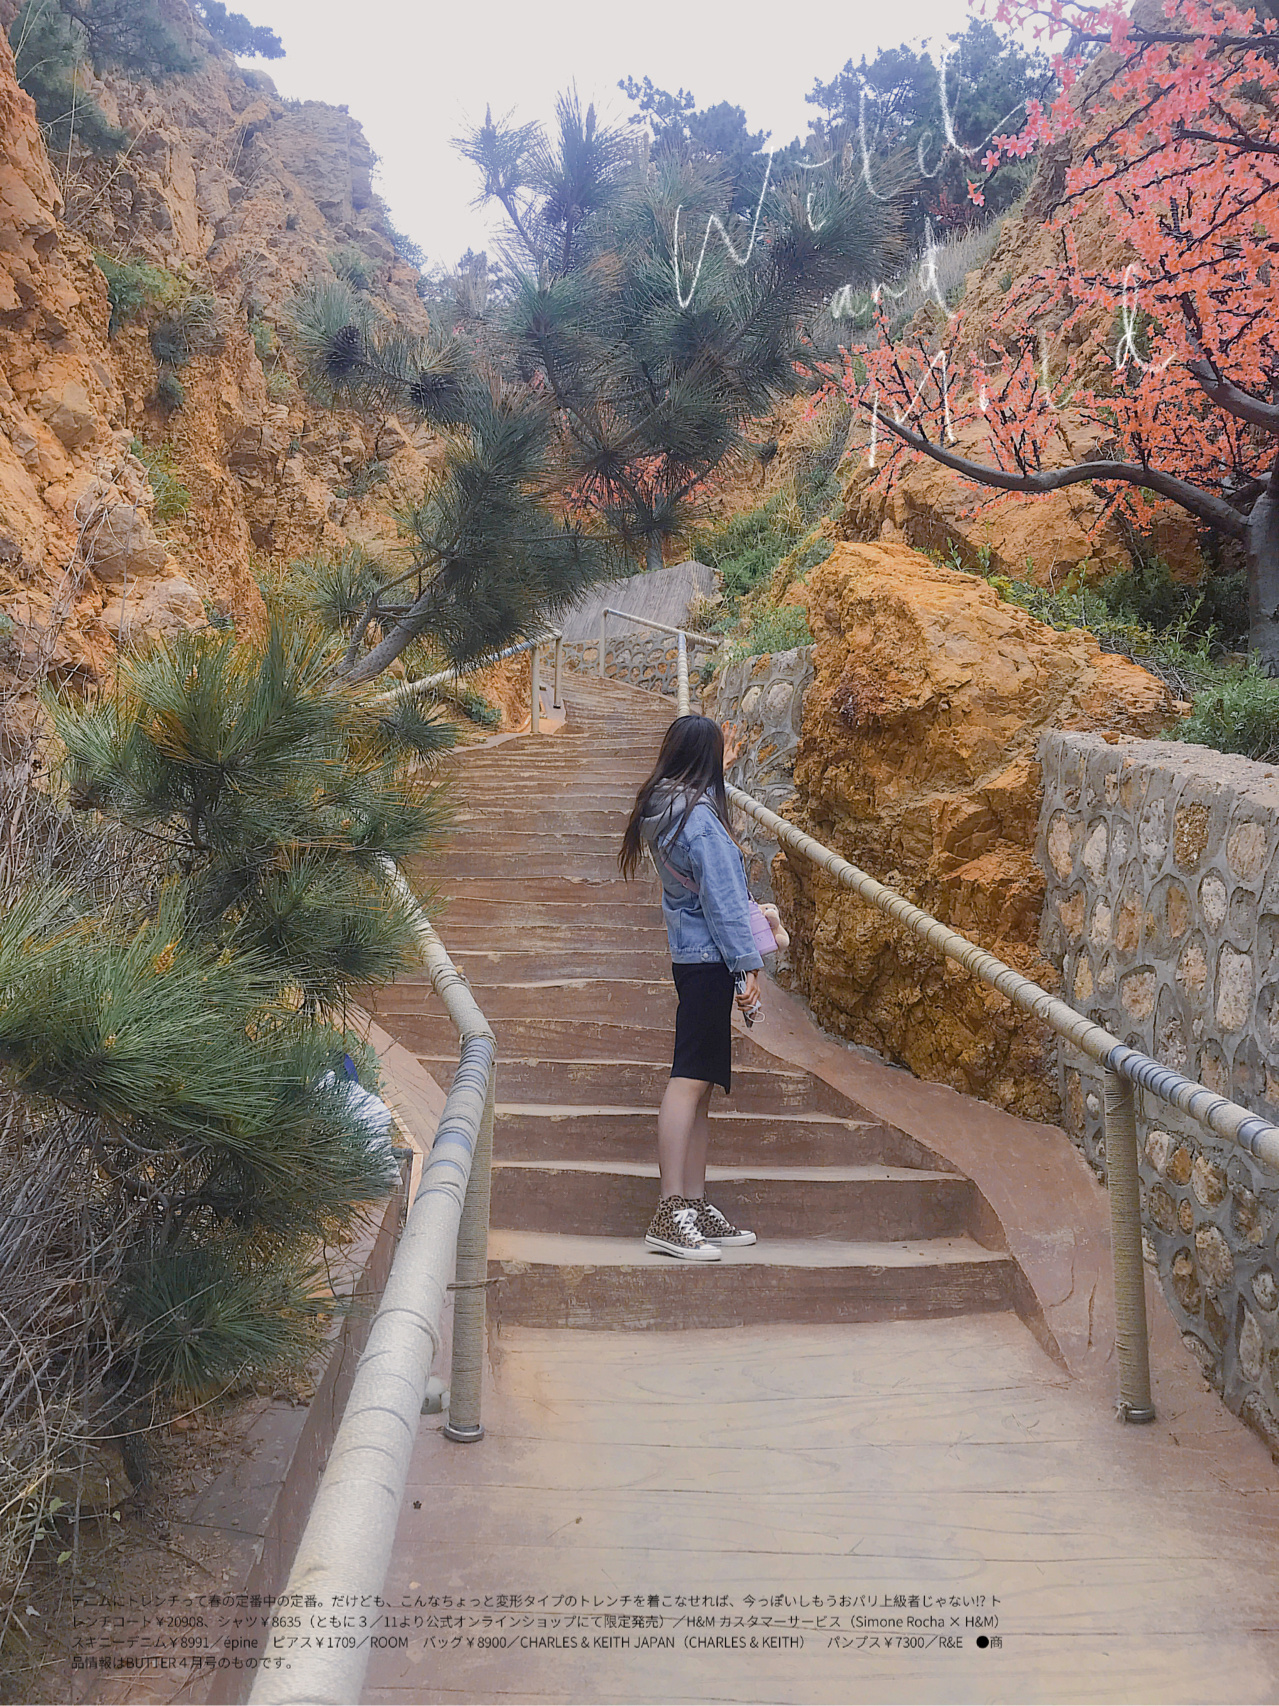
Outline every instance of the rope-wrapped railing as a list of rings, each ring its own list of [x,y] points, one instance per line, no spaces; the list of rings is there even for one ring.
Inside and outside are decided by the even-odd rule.
[[[487,1225],[496,1046],[492,1030],[432,927],[417,908],[417,933],[430,982],[460,1034],[459,1062],[330,1455],[284,1591],[293,1605],[331,1609],[338,1596],[357,1596],[355,1603],[374,1604],[384,1585],[432,1364],[439,1350],[446,1294],[455,1291],[454,1345],[448,1435],[462,1441],[482,1438],[479,1398],[484,1336]],[[370,1649],[367,1638],[346,1645],[313,1641],[291,1648],[286,1667],[259,1670],[250,1700],[257,1706],[346,1706],[360,1699]],[[397,871],[396,886],[412,901],[408,885]]]
[[[616,608],[605,606],[601,613],[601,621],[613,617],[636,623],[646,627],[672,635],[681,636],[694,643],[718,647],[723,643],[723,637],[706,635]]]
[[[507,659],[526,652],[535,651],[560,638],[555,632],[514,644],[473,663],[442,671],[411,681],[400,682],[394,687],[370,698],[369,703],[373,705],[393,704],[437,692],[441,689],[456,686],[465,676],[483,671]]]
[[[1140,1212],[1140,1196],[1134,1085],[1169,1104],[1229,1142],[1237,1143],[1266,1166],[1279,1170],[1279,1130],[1248,1110],[1123,1043],[1111,1033],[799,829],[742,790],[731,785],[726,789],[731,803],[766,830],[783,848],[800,856],[968,972],[1002,993],[1014,1006],[1036,1018],[1105,1070],[1105,1146],[1116,1304],[1116,1346],[1120,1390],[1117,1408],[1122,1419],[1135,1422],[1153,1421]]]
[[[1134,1087],[1138,1087],[1240,1147],[1268,1168],[1279,1170],[1279,1129],[1245,1108],[1129,1046],[1061,1000],[817,841],[739,788],[727,786],[728,799],[787,850],[803,858],[965,970],[992,987],[1103,1068],[1105,1076],[1105,1149],[1116,1301],[1116,1347],[1120,1378],[1119,1415],[1133,1422],[1153,1420],[1140,1215],[1140,1192]],[[688,715],[690,702],[686,651],[681,634],[678,657],[677,706],[679,715]]]
[[[770,832],[775,840],[822,870],[972,974],[996,989],[1017,1007],[1040,1020],[1085,1055],[1239,1145],[1267,1166],[1279,1170],[1279,1129],[1248,1110],[1132,1048],[1058,998],[829,849],[738,788],[729,785],[727,792],[732,803]]]

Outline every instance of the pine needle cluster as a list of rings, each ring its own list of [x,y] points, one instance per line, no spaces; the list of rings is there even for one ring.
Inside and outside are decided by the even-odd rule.
[[[29,881],[0,906],[0,1084],[57,1113],[54,1123],[96,1185],[104,1216],[129,1247],[116,1253],[110,1383],[199,1403],[246,1380],[298,1368],[335,1305],[313,1262],[319,1243],[347,1238],[395,1179],[390,1148],[347,1098],[343,1007],[352,989],[389,978],[416,960],[415,922],[388,864],[429,847],[444,821],[441,794],[417,777],[418,754],[440,749],[441,727],[412,707],[385,715],[332,688],[332,649],[323,637],[275,620],[261,645],[199,632],[123,662],[114,694],[96,705],[48,707],[64,751],[66,795],[77,813],[99,815],[160,854],[158,881],[141,916],[134,896],[101,906],[67,880]]]
[[[424,499],[404,520],[413,566],[398,582],[369,591],[363,616],[379,638],[348,658],[351,681],[368,680],[426,631],[458,662],[535,631],[590,582],[631,569],[637,556],[654,568],[699,518],[707,484],[731,459],[747,454],[752,422],[815,381],[803,318],[836,287],[886,277],[902,259],[904,177],[892,196],[868,190],[849,153],[792,170],[766,186],[748,230],[715,228],[729,192],[716,161],[671,155],[649,160],[568,93],[559,100],[556,134],[491,118],[456,144],[482,173],[481,201],[497,200],[508,219],[504,290],[480,319],[448,315],[452,330],[411,338],[378,317],[371,301],[339,280],[314,283],[292,305],[293,344],[313,394],[326,402],[407,413],[433,425],[447,440],[443,469]]]

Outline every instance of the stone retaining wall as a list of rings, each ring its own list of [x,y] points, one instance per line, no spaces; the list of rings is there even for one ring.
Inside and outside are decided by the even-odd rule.
[[[807,646],[746,658],[725,667],[717,682],[714,699],[708,710],[742,746],[736,760],[726,771],[726,779],[781,814],[794,792],[794,764],[802,728],[805,695],[814,678],[813,647]],[[779,846],[748,818],[738,823],[739,838],[747,852],[752,889],[759,900],[773,900],[771,866]]]
[[[1037,850],[1048,884],[1041,926],[1042,950],[1061,970],[1067,1000],[1134,1046],[1279,1124],[1279,769],[1188,745],[1053,732],[1041,744],[1044,792]],[[1279,1177],[1150,1097],[1143,1097],[1139,1124],[1145,1241],[1187,1342],[1224,1398],[1279,1450],[1279,1265],[1275,1236]],[[1101,1075],[1095,1066],[1061,1045],[1059,1065],[1065,1129],[1099,1171],[1103,1171]]]
[[[677,643],[675,637],[654,633],[622,633],[608,636],[606,652],[606,676],[673,696],[677,694]],[[598,664],[598,642],[566,642],[562,645],[565,667],[595,672]],[[696,700],[696,675],[698,654],[704,655],[704,649],[689,646],[691,691]]]

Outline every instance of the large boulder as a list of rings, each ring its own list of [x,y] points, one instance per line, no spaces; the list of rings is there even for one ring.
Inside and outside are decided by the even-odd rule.
[[[1077,728],[1152,736],[1174,721],[1175,709],[1163,684],[1124,658],[1103,652],[1087,632],[1055,632],[1005,600],[981,578],[943,568],[903,546],[844,543],[798,587],[814,636],[815,681],[807,694],[795,772],[796,797],[788,813],[800,826],[1047,987],[1055,987],[1055,971],[1039,954],[1037,936],[1044,886],[1032,854],[1041,793],[1036,743],[1049,728]],[[990,990],[903,933],[879,913],[802,862],[780,856],[774,866],[774,885],[790,924],[795,979],[823,1023],[936,1079],[1033,1118],[1055,1118],[1057,1108],[1045,1033]]]
[[[88,517],[81,533],[81,553],[98,580],[109,586],[155,577],[164,571],[168,558],[165,546],[156,536],[147,517],[137,504],[108,500],[97,505]]]

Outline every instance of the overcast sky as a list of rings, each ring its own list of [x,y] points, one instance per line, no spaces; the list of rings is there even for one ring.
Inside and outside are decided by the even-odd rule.
[[[483,118],[488,103],[497,117],[514,108],[522,120],[551,118],[556,92],[575,79],[580,95],[620,121],[630,109],[616,82],[624,76],[651,77],[660,88],[692,90],[701,108],[725,100],[744,106],[751,129],[769,130],[778,146],[806,133],[810,109],[803,100],[817,78],[828,82],[849,58],[966,28],[966,7],[957,0],[906,0],[899,5],[813,3],[730,6],[718,0],[554,0],[518,5],[511,0],[292,0],[230,0],[230,8],[276,30],[287,50],[281,61],[257,61],[286,96],[345,104],[362,125],[381,161],[378,184],[396,224],[424,248],[429,263],[453,264],[468,246],[483,248],[492,217],[469,206],[476,187],[474,170],[448,147],[451,138]]]

